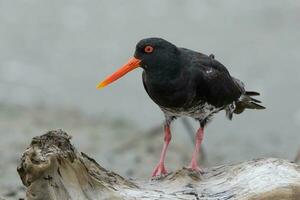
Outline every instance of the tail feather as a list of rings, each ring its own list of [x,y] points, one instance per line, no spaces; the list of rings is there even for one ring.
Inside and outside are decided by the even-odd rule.
[[[253,106],[253,109],[260,109],[258,110],[262,109],[266,109],[267,108],[263,106],[253,102],[250,104],[253,104],[254,108]]]
[[[259,94],[258,92],[250,91],[246,91],[245,94],[242,95],[239,100],[235,102],[235,106],[236,106],[233,112],[236,114],[240,114],[241,113],[246,109],[256,109],[261,110],[259,109],[264,109],[266,108],[258,103],[260,103],[262,102],[256,99],[251,97],[252,96],[258,96]]]
[[[260,94],[260,93],[253,91],[247,91],[244,93],[248,96],[259,96]]]
[[[226,111],[226,115],[230,120],[232,117],[233,113],[238,114],[242,113],[245,109],[256,109],[260,110],[261,109],[265,109],[265,107],[261,105],[260,106],[261,101],[254,98],[252,97],[254,96],[258,96],[261,94],[255,91],[247,91],[246,92],[244,83],[238,79],[237,79],[233,77],[232,76],[233,80],[239,88],[242,94],[240,97],[235,103],[228,106],[227,105]]]
[[[255,99],[251,97],[249,98],[254,102],[259,103],[263,103],[259,100]]]

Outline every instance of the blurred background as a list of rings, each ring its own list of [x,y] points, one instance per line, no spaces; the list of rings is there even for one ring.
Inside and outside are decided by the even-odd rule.
[[[140,69],[129,74],[114,84],[100,91],[95,89],[98,82],[123,64],[133,55],[136,43],[143,38],[157,36],[168,40],[179,46],[188,48],[208,54],[212,53],[228,68],[232,75],[244,81],[247,89],[259,91],[261,95],[260,99],[268,109],[263,111],[248,111],[230,121],[224,118],[225,112],[220,112],[206,130],[204,142],[205,157],[202,161],[204,167],[262,157],[277,157],[293,160],[300,144],[300,95],[299,91],[300,79],[300,11],[300,1],[290,0],[249,0],[245,1],[233,0],[222,1],[212,0],[203,1],[195,0],[184,1],[176,0],[136,0],[132,1],[114,0],[107,1],[61,0],[42,1],[38,0],[0,0],[0,172],[0,196],[12,197],[17,195],[21,185],[16,169],[21,154],[29,144],[33,136],[40,135],[51,129],[62,128],[73,136],[73,142],[77,148],[94,158],[104,167],[115,171],[126,177],[142,179],[149,178],[152,170],[158,160],[163,141],[163,131],[161,127],[163,120],[162,112],[149,98],[143,88]],[[173,137],[166,162],[168,169],[174,170],[188,164],[193,148],[193,144],[187,131],[179,119],[172,125]],[[198,124],[193,121],[189,121],[196,131]]]

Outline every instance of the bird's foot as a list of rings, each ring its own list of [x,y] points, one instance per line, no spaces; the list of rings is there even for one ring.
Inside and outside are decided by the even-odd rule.
[[[193,162],[193,161],[188,165],[190,166],[185,167],[188,169],[199,173],[202,174],[204,173],[203,169],[199,167],[200,166],[196,163],[198,162]]]
[[[168,173],[164,165],[164,163],[158,163],[158,164],[155,168],[152,173],[152,177],[161,176],[166,175]]]

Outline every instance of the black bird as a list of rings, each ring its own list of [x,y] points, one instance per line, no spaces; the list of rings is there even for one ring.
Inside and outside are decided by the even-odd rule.
[[[142,40],[137,43],[134,57],[130,59],[127,63],[114,73],[98,84],[97,88],[102,88],[121,77],[130,71],[138,67],[144,68],[142,76],[144,87],[150,97],[161,109],[165,116],[165,123],[164,128],[165,132],[164,143],[159,162],[153,171],[152,176],[163,175],[167,173],[164,163],[167,148],[171,139],[170,125],[172,121],[178,117],[187,116],[199,121],[200,127],[196,134],[196,142],[191,161],[188,168],[200,172],[202,171],[197,162],[200,145],[202,141],[204,133],[204,128],[210,120],[214,114],[222,110],[226,110],[226,116],[231,120],[234,113],[239,115],[246,109],[264,109],[265,107],[259,105],[260,101],[253,98],[252,96],[256,96],[260,93],[245,90],[244,85],[241,81],[231,76],[226,67],[215,59],[214,55],[208,56],[204,54],[184,48],[180,48],[169,42],[160,38],[148,38]]]

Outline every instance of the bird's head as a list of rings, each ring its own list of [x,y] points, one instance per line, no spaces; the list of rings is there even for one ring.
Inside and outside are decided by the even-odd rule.
[[[169,42],[163,39],[159,38],[148,38],[142,40],[137,43],[135,52],[133,57],[124,65],[97,85],[98,89],[102,88],[115,81],[134,69],[139,67],[143,68],[146,72],[168,70],[172,70],[166,68],[170,67],[174,68],[178,60],[178,50],[176,46]]]

